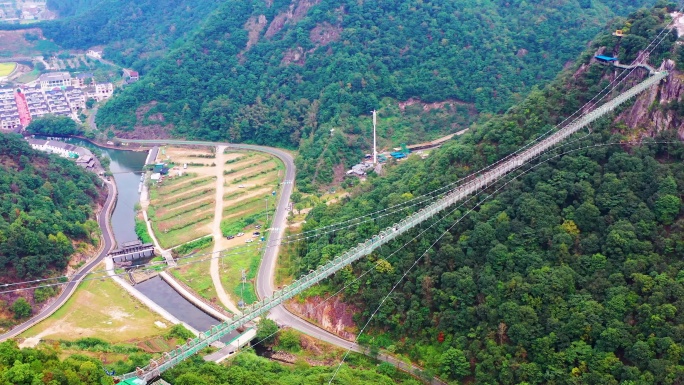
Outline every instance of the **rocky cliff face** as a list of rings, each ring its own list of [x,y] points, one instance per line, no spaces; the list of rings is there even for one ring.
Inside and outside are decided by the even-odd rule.
[[[303,303],[292,301],[288,302],[287,308],[294,313],[310,321],[320,327],[341,337],[352,341],[356,336],[354,332],[356,327],[352,317],[359,310],[343,302],[339,296],[336,296],[321,305],[324,299],[318,296],[314,296],[306,299]]]
[[[674,60],[665,60],[658,70],[667,70],[671,74],[658,86],[653,87],[639,95],[632,106],[624,111],[617,117],[616,121],[622,122],[633,132],[640,136],[648,136],[652,137],[664,130],[677,130],[680,139],[684,139],[684,118],[676,109],[671,107],[679,104],[684,93],[684,74],[676,70]],[[640,70],[639,80],[647,76],[645,70]]]

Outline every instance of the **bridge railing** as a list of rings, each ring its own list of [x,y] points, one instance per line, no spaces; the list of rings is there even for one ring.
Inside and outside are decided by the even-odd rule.
[[[369,254],[379,247],[476,191],[486,187],[535,158],[566,138],[611,111],[624,102],[665,78],[669,74],[664,70],[655,74],[603,105],[584,115],[533,146],[494,168],[484,172],[474,174],[469,181],[452,190],[442,198],[385,229],[378,234],[350,249],[319,267],[315,270],[269,296],[245,308],[242,314],[236,315],[231,319],[204,332],[199,337],[189,340],[185,345],[180,346],[144,368],[140,368],[136,371],[122,376],[122,380],[137,377],[146,381],[150,381],[187,358],[270,310],[338,271],[344,267]]]

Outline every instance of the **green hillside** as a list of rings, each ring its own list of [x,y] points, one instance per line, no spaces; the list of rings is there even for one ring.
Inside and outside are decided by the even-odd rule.
[[[47,0],[47,8],[58,13],[59,17],[67,17],[76,15],[81,14],[90,10],[99,3],[104,0]]]
[[[202,22],[219,4],[219,0],[171,0],[162,2],[150,0],[52,0],[49,4],[50,8],[67,17],[49,22],[40,23],[45,37],[52,40],[63,48],[84,50],[97,45],[103,45],[106,58],[126,67],[133,67],[142,71],[150,69],[156,60],[164,55],[177,39],[183,38],[200,27]]]
[[[270,7],[263,1],[230,0],[222,3],[219,9],[208,18],[200,30],[177,49],[173,50],[139,82],[125,90],[101,109],[97,120],[100,127],[127,132],[137,127],[166,131],[178,136],[294,147],[305,146],[308,139],[314,151],[305,150],[302,177],[312,179],[315,173],[323,181],[331,181],[331,166],[358,156],[359,146],[352,137],[365,132],[367,124],[354,120],[379,106],[383,98],[403,101],[413,97],[424,102],[453,100],[471,104],[478,112],[500,112],[525,95],[533,85],[552,79],[559,70],[585,47],[586,42],[617,13],[623,13],[649,1],[624,2],[612,0],[541,2],[416,0],[363,2],[355,1],[274,1]],[[442,124],[430,128],[418,123],[416,129],[428,131],[445,130]],[[342,136],[327,144],[330,128]],[[335,155],[326,157],[322,152],[331,146]],[[319,170],[313,168],[322,162],[332,165]],[[300,178],[303,186],[313,181]]]
[[[373,319],[365,343],[402,353],[423,366],[459,383],[502,384],[673,384],[684,382],[682,361],[684,312],[684,283],[682,194],[684,190],[684,147],[674,132],[662,132],[655,141],[646,139],[639,145],[595,145],[624,140],[625,127],[608,116],[593,124],[590,133],[584,131],[513,181],[476,209],[478,199],[455,211],[429,229],[444,213],[420,227],[429,231],[417,237],[418,230],[405,235],[333,278],[332,293],[346,284],[345,299],[362,311],[357,324],[363,325],[393,286],[410,270]],[[543,90],[533,92],[522,104],[445,146],[425,160],[413,158],[389,169],[383,178],[372,178],[372,186],[362,186],[345,205],[316,206],[306,219],[304,231],[346,220],[418,197],[495,161],[554,125],[605,86],[613,69],[597,64],[573,77],[575,69],[588,62],[593,45],[572,68]],[[306,272],[418,208],[411,208],[397,215],[321,237],[311,237],[299,256],[299,273]],[[636,14],[629,22],[647,28],[633,29],[634,35],[649,42],[664,21],[665,9]],[[448,232],[429,252],[424,253],[444,230]],[[674,46],[670,38],[664,42],[666,52]],[[354,278],[367,270],[371,272],[355,283]],[[607,42],[607,32],[595,40]],[[481,198],[495,191],[489,188]]]

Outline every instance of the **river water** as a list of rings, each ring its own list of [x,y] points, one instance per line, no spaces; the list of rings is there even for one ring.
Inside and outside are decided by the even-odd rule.
[[[69,143],[76,145],[98,150],[106,157],[110,158],[111,162],[109,168],[113,175],[118,191],[116,206],[112,214],[111,223],[117,245],[138,239],[135,230],[135,208],[140,199],[139,190],[142,172],[148,152],[141,152],[104,148],[96,146],[89,142],[72,138]],[[202,311],[175,291],[170,285],[160,278],[156,277],[147,281],[137,284],[135,288],[177,318],[199,331],[206,330],[221,322]]]

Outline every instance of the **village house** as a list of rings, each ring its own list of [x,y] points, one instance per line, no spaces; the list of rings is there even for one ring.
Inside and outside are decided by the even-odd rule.
[[[102,49],[92,48],[86,52],[86,55],[92,58],[99,59],[100,59],[103,57],[103,53]]]
[[[123,76],[127,84],[133,83],[139,80],[139,74],[138,72],[131,69],[123,69]]]
[[[90,150],[82,147],[76,146],[59,141],[52,140],[32,139],[27,139],[28,143],[33,149],[50,153],[54,153],[66,158],[74,159],[77,165],[89,171],[95,172],[98,165],[95,157]]]
[[[39,79],[41,90],[50,90],[54,88],[58,88],[70,86],[72,84],[71,75],[67,72],[55,72],[51,73],[46,73],[41,75]]]
[[[68,144],[64,142],[59,141],[34,139],[28,139],[28,142],[32,148],[38,150],[52,153],[57,154],[62,157],[69,158],[78,158],[79,156],[77,151],[78,147],[73,145]]]
[[[94,77],[92,73],[88,72],[82,72],[77,74],[72,78],[71,83],[72,86],[78,88],[82,88],[91,84],[94,83],[93,78]]]

